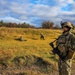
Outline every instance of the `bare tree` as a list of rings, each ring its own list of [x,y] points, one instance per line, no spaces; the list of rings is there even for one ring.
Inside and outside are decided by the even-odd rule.
[[[60,26],[59,25],[55,25],[54,29],[55,28],[56,29],[60,29]]]
[[[55,28],[54,27],[54,23],[49,21],[43,21],[42,24],[42,28],[51,29]]]

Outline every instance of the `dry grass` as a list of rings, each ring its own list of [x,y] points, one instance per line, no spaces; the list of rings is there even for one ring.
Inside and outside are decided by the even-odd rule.
[[[45,67],[47,66],[49,66],[49,65],[50,64],[55,65],[54,64],[55,63],[56,63],[55,66],[56,64],[57,66],[56,58],[55,60],[54,56],[51,51],[52,49],[49,45],[49,43],[57,38],[62,32],[61,30],[56,30],[40,29],[32,29],[16,28],[0,28],[0,62],[1,66],[2,66],[1,68],[0,66],[1,70],[3,66],[2,65],[5,64],[4,67],[5,69],[5,67],[8,68],[19,68],[19,65],[21,69],[23,65],[24,66],[26,66],[23,68],[26,68],[27,65],[27,68],[32,65],[36,63],[38,59],[38,57],[42,60],[38,61],[38,62],[43,61],[40,63],[39,64],[42,64],[44,60],[45,65],[46,64],[47,64]],[[29,69],[31,70],[26,69],[25,73],[27,74],[17,74],[20,75],[32,75],[31,73],[34,73],[32,74],[35,75],[39,75],[37,74],[44,75],[44,73],[42,72],[37,73],[38,70],[37,69],[33,72],[33,70]],[[41,40],[40,37],[40,33],[41,33],[45,36],[45,40]],[[16,40],[21,36],[23,37],[23,41]],[[44,70],[45,73],[45,71],[47,72],[49,68],[43,69],[44,68],[43,66],[41,69],[43,70],[40,71]],[[38,65],[38,64],[37,62],[37,64],[36,69]],[[46,73],[46,74],[49,75],[49,74]],[[17,65],[16,67],[14,66]],[[11,75],[10,73],[9,75]],[[48,64],[47,63],[50,63]]]

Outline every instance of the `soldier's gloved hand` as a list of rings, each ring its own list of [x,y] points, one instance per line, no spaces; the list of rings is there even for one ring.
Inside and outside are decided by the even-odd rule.
[[[53,42],[52,42],[48,44],[51,46],[54,47]]]
[[[57,53],[55,47],[52,51],[53,54],[56,54]]]

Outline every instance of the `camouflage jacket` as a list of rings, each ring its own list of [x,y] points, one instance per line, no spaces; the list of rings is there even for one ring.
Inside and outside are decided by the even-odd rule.
[[[66,54],[66,53],[69,49],[69,48],[73,50],[74,52],[75,50],[75,35],[70,32],[64,32],[66,33],[61,33],[63,34],[59,36],[57,42],[56,40],[56,45],[62,54],[63,53],[65,56]]]

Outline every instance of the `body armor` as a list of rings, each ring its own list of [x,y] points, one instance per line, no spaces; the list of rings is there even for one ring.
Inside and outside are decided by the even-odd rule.
[[[59,50],[62,55],[62,57],[65,57],[65,59],[71,59],[73,57],[74,51],[73,52],[72,47],[71,40],[72,34],[68,32],[66,33],[64,35],[64,33],[60,36],[59,37],[56,43],[57,46]]]

